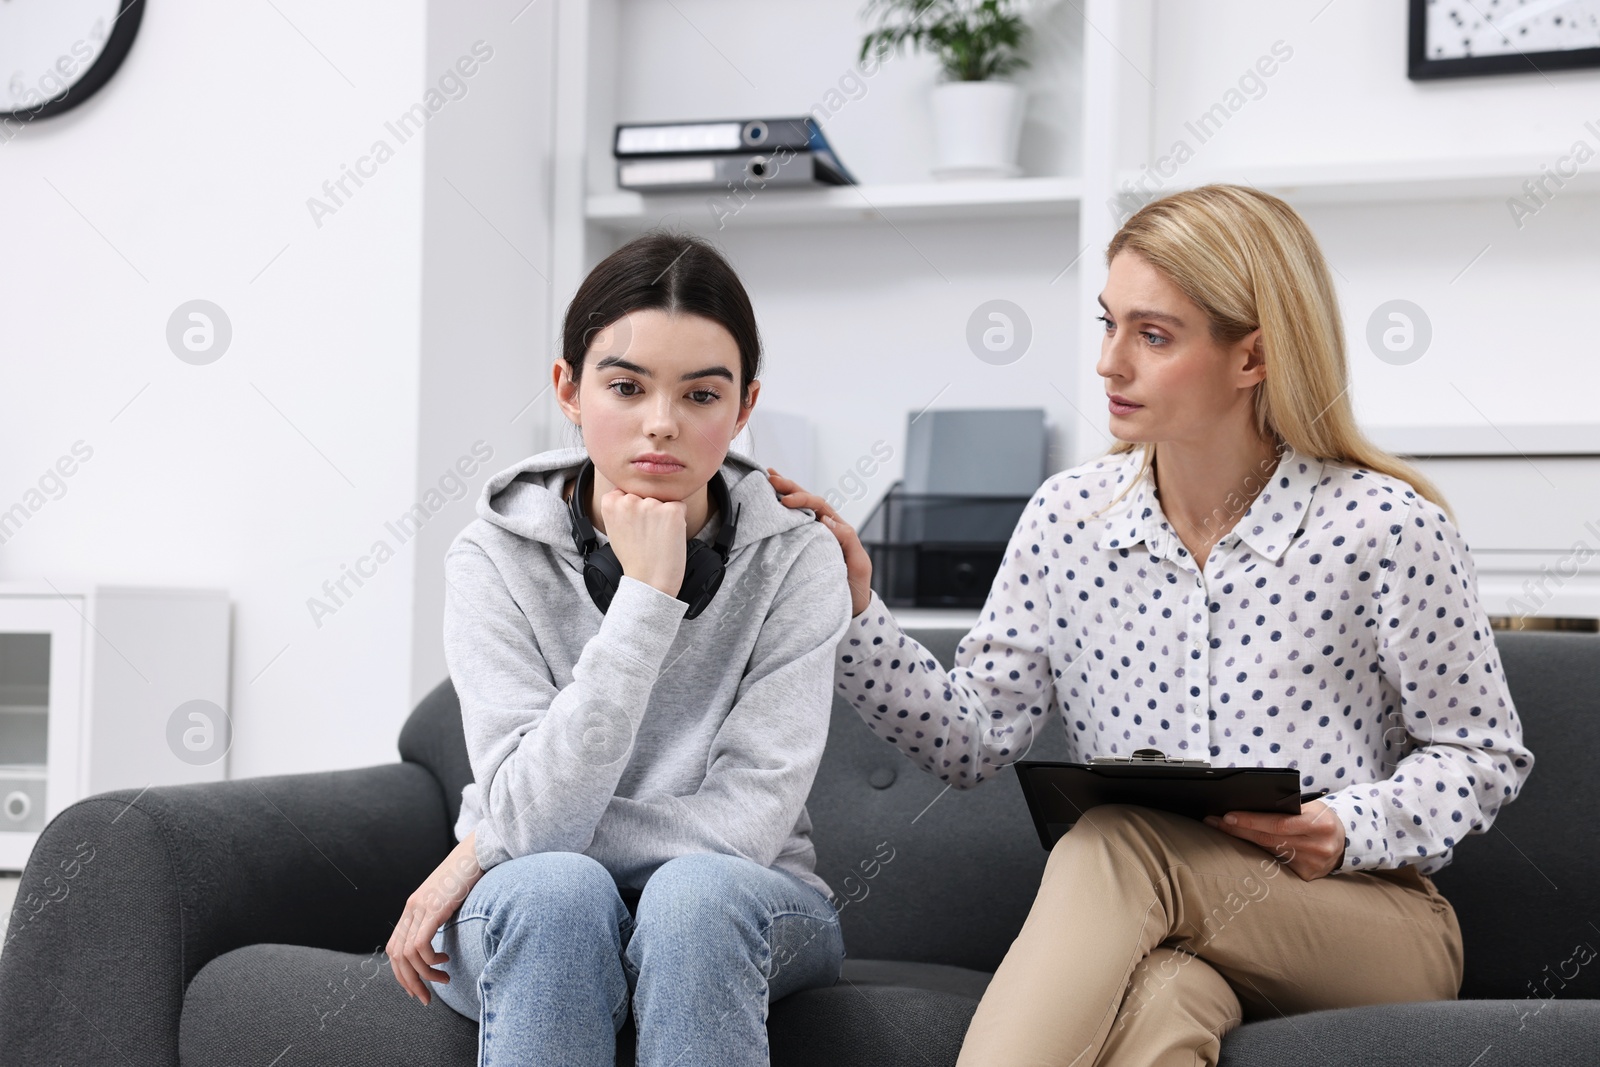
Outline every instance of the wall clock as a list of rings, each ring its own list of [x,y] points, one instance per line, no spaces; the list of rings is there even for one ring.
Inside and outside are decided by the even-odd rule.
[[[130,50],[143,12],[145,0],[0,0],[0,121],[28,121],[60,114],[82,103],[108,82]]]

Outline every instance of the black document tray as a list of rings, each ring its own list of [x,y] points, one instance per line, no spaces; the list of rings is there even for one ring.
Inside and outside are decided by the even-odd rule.
[[[1300,772],[1294,768],[1164,766],[1158,763],[1100,764],[1018,760],[1014,765],[1043,847],[1049,850],[1089,807],[1110,803],[1137,804],[1199,819],[1232,811],[1259,811],[1293,815],[1301,812]]]
[[[1028,495],[995,497],[945,493],[911,494],[901,491],[902,482],[896,481],[858,528],[858,536],[872,564],[871,585],[888,607],[983,607],[1019,519],[1031,499]]]

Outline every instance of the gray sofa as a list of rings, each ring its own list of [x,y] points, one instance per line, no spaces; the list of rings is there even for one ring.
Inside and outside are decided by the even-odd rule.
[[[475,1064],[476,1025],[436,1000],[426,1009],[402,994],[381,953],[403,901],[450,849],[461,787],[470,777],[454,690],[445,682],[414,710],[399,739],[401,762],[359,769],[103,794],[76,803],[50,822],[24,873],[0,967],[0,1060],[14,1065],[419,1065]],[[1600,775],[1600,636],[1569,633],[1505,633],[1496,638],[1537,765],[1525,792],[1484,836],[1469,837],[1436,882],[1458,910],[1467,949],[1463,1000],[1326,1011],[1248,1022],[1225,1037],[1222,1062],[1229,1067],[1278,1065],[1593,1064],[1600,1058],[1600,843]],[[769,1024],[774,1065],[952,1065],[984,984],[1023,921],[1045,861],[1015,782],[1001,778],[969,793],[951,790],[911,766],[837,701],[826,757],[810,799],[821,872],[847,901],[842,913],[848,957],[840,983],[773,1004]],[[947,665],[961,632],[937,629],[916,634]],[[1057,759],[1062,740],[1058,727],[1031,755]],[[619,1063],[632,1064],[630,1024],[620,1039]]]

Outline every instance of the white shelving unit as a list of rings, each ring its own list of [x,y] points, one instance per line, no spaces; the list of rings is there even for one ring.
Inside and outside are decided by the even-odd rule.
[[[109,790],[225,779],[228,726],[208,710],[198,720],[178,713],[181,706],[202,700],[225,714],[228,705],[230,606],[226,591],[99,586],[63,587],[42,583],[0,583],[0,871],[21,871],[42,829],[60,811],[81,798]]]
[[[629,18],[649,14],[629,0],[560,0],[557,13],[556,127],[553,166],[552,312],[557,317],[587,271],[606,254],[638,232],[661,224],[714,235],[727,226],[753,232],[770,228],[790,239],[825,241],[841,225],[884,222],[898,229],[906,242],[918,243],[926,226],[997,221],[1054,221],[1081,235],[1055,250],[1059,261],[1051,273],[1075,263],[1085,242],[1111,236],[1099,221],[1113,182],[1109,156],[1096,151],[1090,143],[1103,133],[1097,110],[1061,117],[1074,143],[1059,154],[1091,160],[1099,179],[1076,173],[1035,174],[1011,180],[955,182],[919,181],[875,182],[845,155],[863,185],[812,190],[764,190],[741,205],[735,198],[722,204],[739,210],[731,219],[713,210],[704,194],[641,194],[616,188],[610,153],[614,123],[642,119],[623,97],[624,66],[615,49]],[[1064,66],[1076,83],[1067,95],[1087,99],[1125,99],[1132,89],[1124,84],[1128,73],[1098,54],[1115,50],[1093,34],[1080,34],[1082,54],[1069,56]],[[1151,0],[1089,0],[1082,18],[1102,28],[1148,24]],[[670,54],[676,42],[700,44],[703,37],[690,12],[679,11],[676,26],[684,41],[652,41]],[[1051,296],[1082,306],[1081,280],[1069,270]],[[733,102],[725,107],[726,114],[778,112],[761,104]],[[548,425],[543,447],[557,447],[561,426]],[[806,20],[812,13],[784,5],[792,18]],[[819,65],[815,84],[839,72]],[[853,22],[848,32],[859,36],[862,26]],[[810,89],[796,85],[796,101]],[[806,108],[789,106],[786,113],[799,114]]]
[[[786,190],[780,195],[757,195],[738,205],[737,223],[742,226],[793,225],[885,219],[892,222],[959,221],[1075,214],[1079,207],[1081,185],[1075,178],[1027,177],[1009,180],[934,183],[903,183],[833,187],[815,190]],[[627,233],[668,220],[696,230],[717,230],[722,217],[712,210],[705,195],[641,194],[624,190],[587,197],[585,215],[591,224],[620,233]]]
[[[1549,161],[1527,156],[1513,156],[1371,162],[1331,162],[1325,164],[1251,167],[1225,173],[1185,175],[1186,184],[1198,185],[1214,181],[1248,184],[1298,205],[1331,204],[1371,204],[1459,199],[1502,199],[1530,175],[1540,175],[1540,167]],[[1581,170],[1564,181],[1563,196],[1600,193],[1600,174]],[[1119,183],[1134,184],[1142,173],[1125,170],[1119,173]]]
[[[553,308],[556,318],[590,267],[622,242],[646,228],[667,224],[741,241],[746,257],[758,238],[760,258],[792,257],[794,265],[763,271],[767,304],[806,300],[819,291],[847,306],[854,294],[841,283],[817,287],[835,246],[846,247],[851,229],[881,223],[886,246],[918,249],[880,295],[885,320],[916,321],[945,309],[956,282],[922,251],[943,241],[984,270],[1024,242],[1049,241],[1054,277],[1034,294],[1063,310],[1051,324],[1058,380],[1006,379],[1053,409],[1052,470],[1077,464],[1106,448],[1103,383],[1094,369],[1102,332],[1092,310],[1106,278],[1102,251],[1119,226],[1127,191],[1154,163],[1155,86],[1155,0],[1088,0],[1066,7],[1079,22],[1036,37],[1035,58],[1054,71],[1063,109],[1035,128],[1066,138],[1057,170],[1012,180],[965,183],[878,181],[834,135],[835,146],[865,184],[811,191],[763,190],[727,219],[701,195],[644,195],[616,189],[610,151],[615,122],[803,113],[816,88],[838,73],[831,61],[770,63],[712,40],[751,41],[754,0],[701,27],[694,20],[711,9],[634,0],[557,0],[558,53],[553,181]],[[1537,477],[1503,436],[1445,427],[1368,431],[1401,454],[1431,456],[1418,464],[1442,484],[1477,549],[1491,614],[1515,614],[1524,583],[1582,535],[1582,519],[1549,496],[1510,517],[1489,490]],[[1470,199],[1470,211],[1504,213],[1503,201],[1550,162],[1545,156],[1513,155],[1321,162],[1280,161],[1213,168],[1214,151],[1149,195],[1218,180],[1251,184],[1300,206],[1337,209],[1340,226],[1363,209]],[[722,113],[655,114],[684,100],[704,101],[654,67],[639,75],[640,41],[664,55],[699,54],[708,65],[696,83],[723,77]],[[832,37],[861,32],[831,7],[803,11],[771,3],[761,29],[786,40],[826,17]],[[1567,480],[1577,502],[1593,500],[1599,449],[1586,444],[1542,465]],[[1600,588],[1572,579],[1538,613],[1600,615]],[[975,403],[960,387],[933,391],[946,377],[929,371],[926,395],[894,395],[887,407],[911,411],[926,403]],[[879,126],[886,137],[915,125],[920,97],[875,87],[901,109]],[[834,324],[834,307],[805,324],[790,305],[784,322],[814,329],[801,346],[825,347]],[[1600,169],[1586,167],[1562,185],[1562,198],[1600,194]],[[955,624],[977,612],[916,613],[911,618],[930,625]],[[1455,440],[1487,452],[1436,457]],[[1559,432],[1524,426],[1520,440],[1541,440]],[[925,358],[914,342],[906,342],[906,365]],[[819,481],[843,461],[831,455]],[[561,443],[550,425],[546,448]],[[1373,140],[1374,154],[1395,149]],[[811,36],[792,49],[803,55]]]

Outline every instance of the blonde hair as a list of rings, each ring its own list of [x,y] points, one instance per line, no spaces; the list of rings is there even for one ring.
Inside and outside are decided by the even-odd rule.
[[[1145,259],[1206,313],[1212,339],[1221,345],[1235,344],[1259,326],[1267,373],[1252,394],[1256,429],[1263,439],[1288,444],[1298,453],[1386,474],[1405,482],[1419,495],[1443,508],[1453,524],[1456,518],[1437,488],[1416,469],[1370,442],[1357,425],[1349,395],[1349,378],[1342,321],[1326,262],[1305,221],[1282,199],[1249,187],[1231,184],[1210,184],[1164,196],[1142,207],[1124,223],[1106,247],[1107,266],[1119,252],[1133,252]],[[1100,514],[1119,502],[1156,460],[1156,445],[1152,442],[1136,475]],[[1135,449],[1137,442],[1118,441],[1105,455],[1122,455]]]

